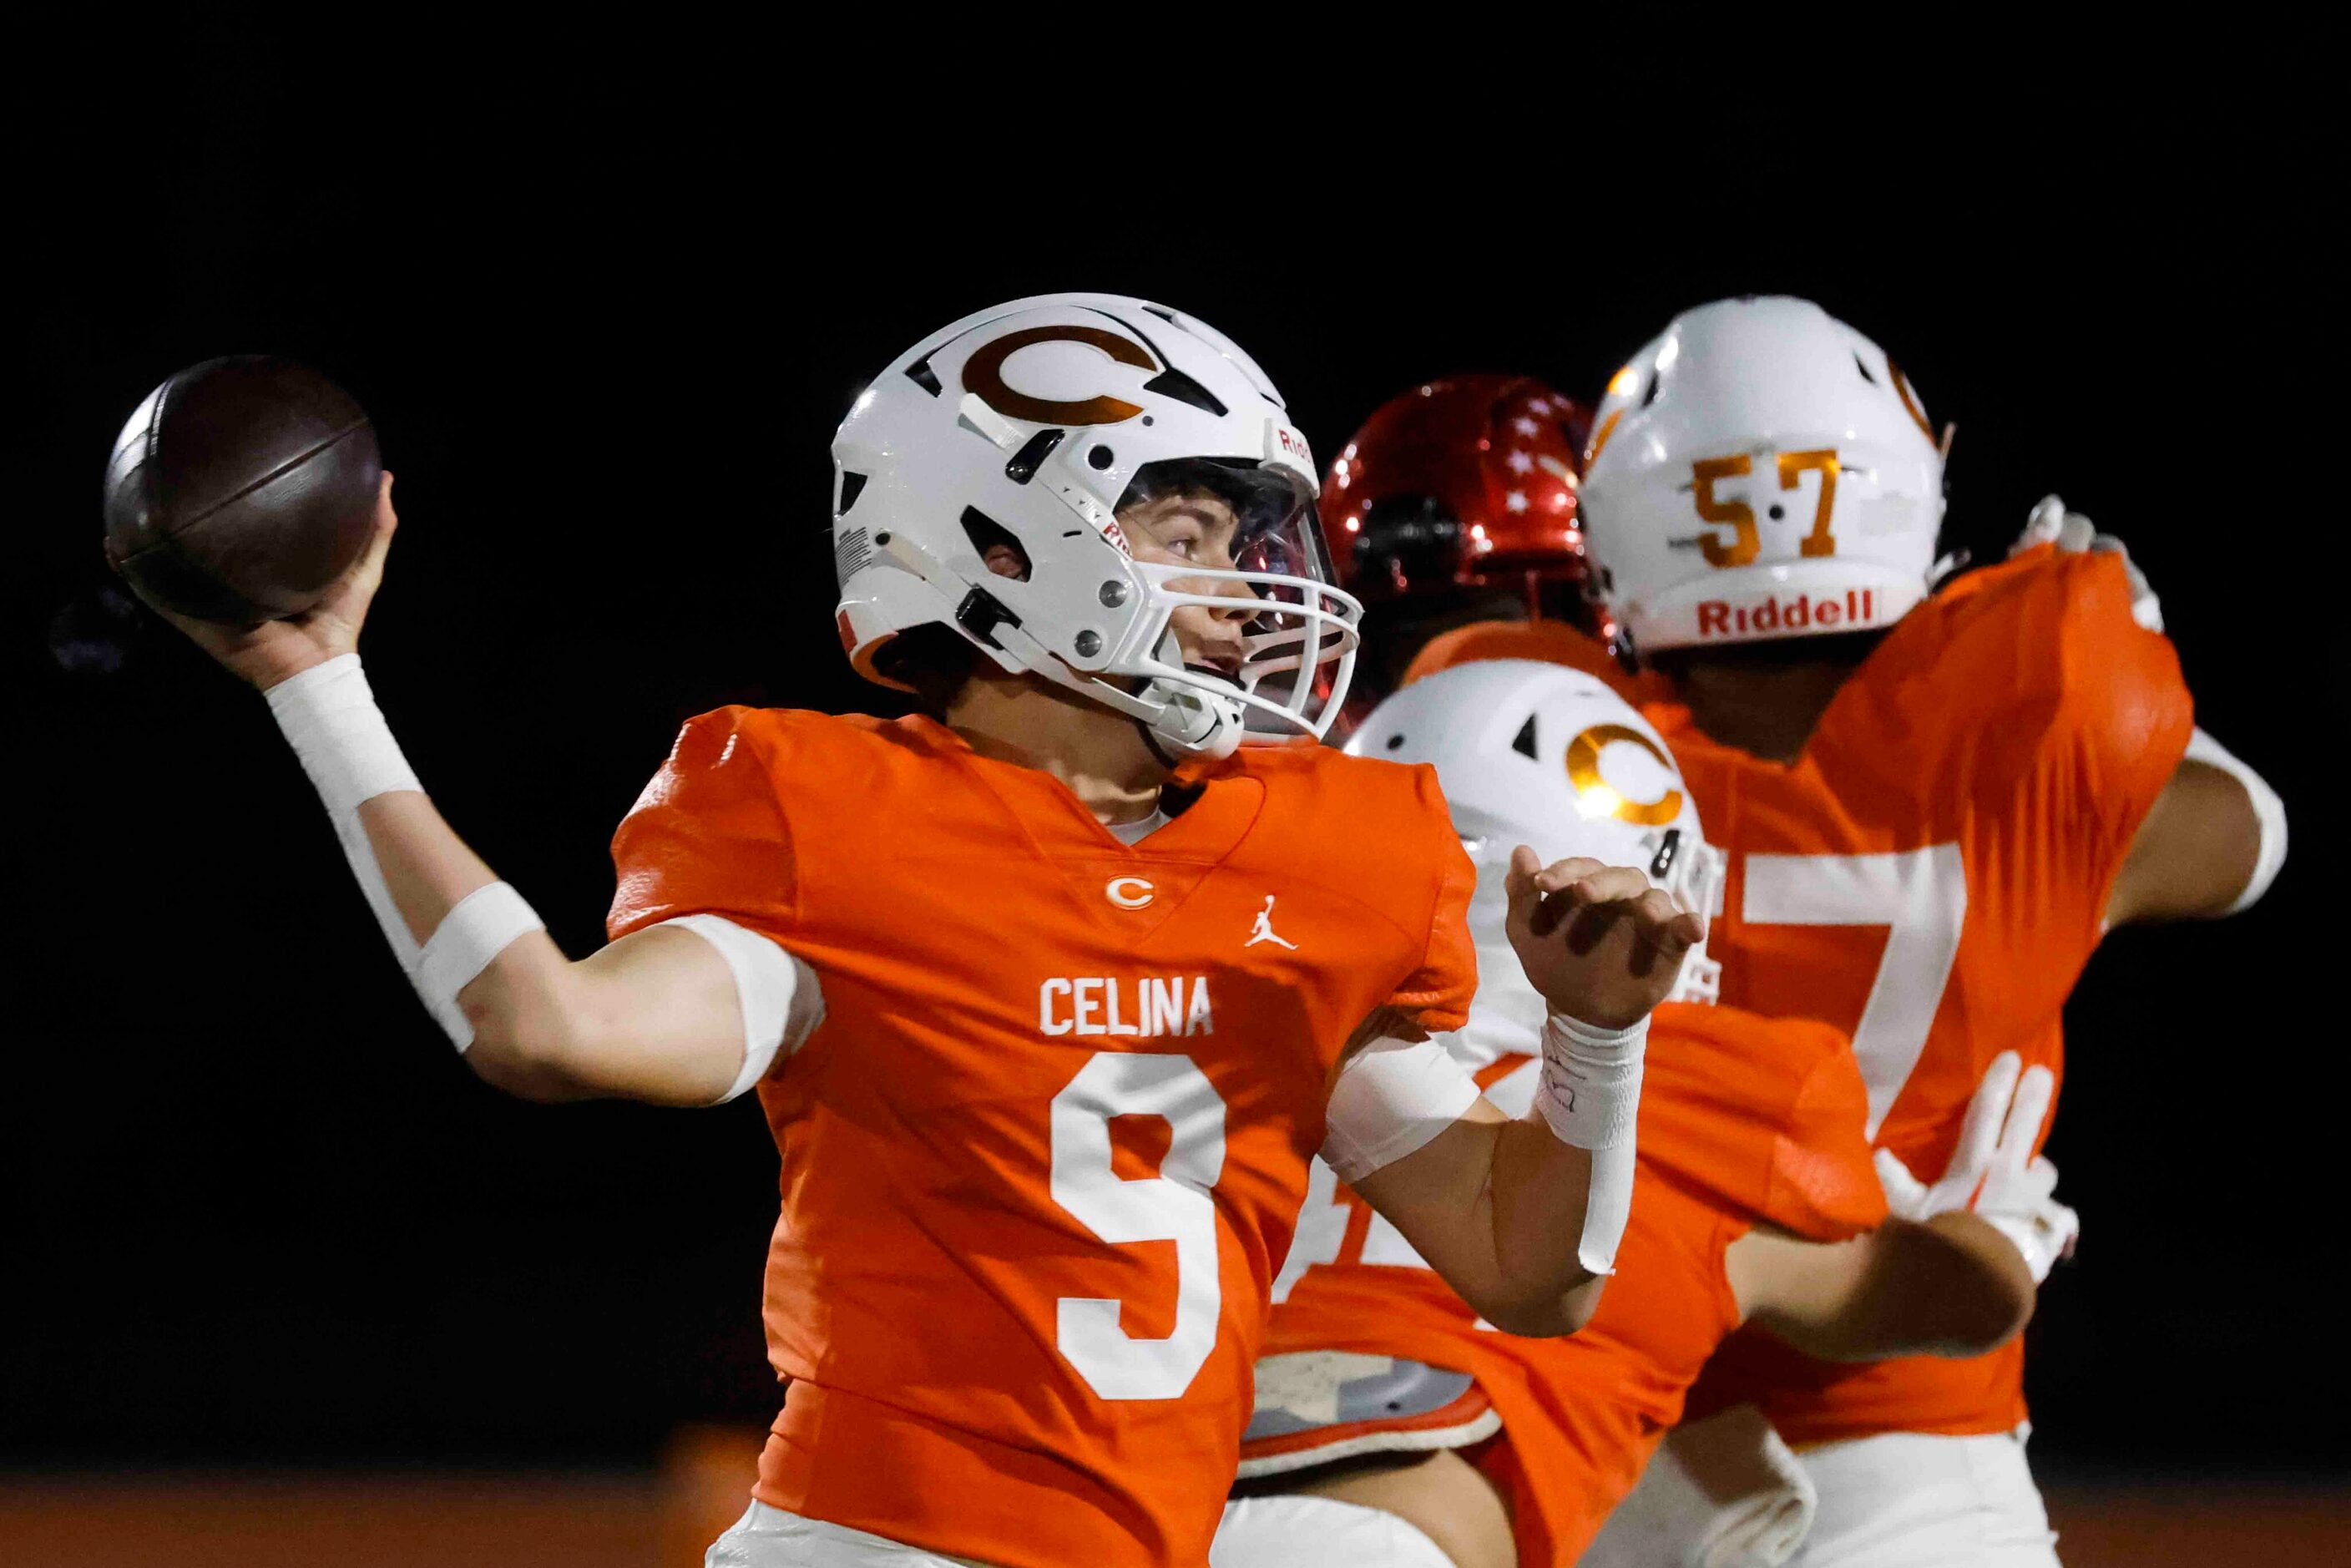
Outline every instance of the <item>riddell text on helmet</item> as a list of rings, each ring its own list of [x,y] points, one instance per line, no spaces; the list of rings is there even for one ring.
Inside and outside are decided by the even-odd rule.
[[[1841,597],[1800,595],[1787,601],[1770,600],[1759,607],[1736,607],[1722,600],[1700,601],[1697,606],[1697,631],[1699,637],[1761,634],[1781,632],[1798,632],[1843,626],[1863,627],[1876,623],[1874,589],[1847,589]]]

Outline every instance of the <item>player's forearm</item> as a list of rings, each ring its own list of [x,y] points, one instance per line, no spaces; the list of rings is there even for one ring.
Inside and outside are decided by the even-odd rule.
[[[2288,838],[2283,804],[2262,777],[2199,728],[2176,771],[2142,821],[2109,894],[2105,917],[2109,925],[2223,917],[2241,911],[2262,898],[2285,860]]]
[[[1352,1177],[1359,1194],[1402,1231],[1432,1269],[1479,1315],[1505,1332],[1537,1337],[1573,1333],[1587,1320],[1596,1301],[1597,1279],[1578,1257],[1578,1226],[1573,1222],[1587,1207],[1589,1154],[1562,1143],[1541,1120],[1512,1121],[1480,1098],[1467,1112],[1420,1148],[1374,1171]]]
[[[1489,1321],[1526,1334],[1576,1333],[1595,1311],[1629,1216],[1636,1153],[1635,1134],[1647,1029],[1646,1016],[1622,1029],[1599,1028],[1554,1012],[1543,1027],[1543,1068],[1530,1117],[1502,1127],[1497,1140],[1489,1181],[1499,1303],[1518,1325],[1489,1312]]]
[[[2032,1312],[2037,1292],[2029,1270],[2012,1244],[1991,1225],[1971,1213],[1954,1209],[1916,1223],[1894,1218],[1851,1244],[1846,1285],[1816,1313],[1759,1313],[1759,1322],[1810,1354],[1830,1360],[1862,1361],[1921,1354],[1964,1358],[1985,1354],[2021,1332]]]
[[[471,1035],[461,1050],[465,1061],[484,1081],[523,1098],[549,1102],[589,1098],[617,1092],[582,1071],[591,1034],[569,959],[543,932],[532,932],[510,941],[454,998]],[[426,794],[413,789],[376,795],[359,808],[359,817],[377,869],[403,928],[420,950],[465,897],[500,881],[487,864],[450,828]]]
[[[1591,1151],[1563,1144],[1538,1116],[1505,1124],[1496,1132],[1488,1207],[1496,1272],[1485,1317],[1508,1332],[1540,1337],[1577,1333],[1595,1312],[1606,1280],[1585,1264],[1580,1245],[1583,1226],[1562,1217],[1584,1217],[1591,1204],[1593,1158]]]
[[[1409,1155],[1359,1175],[1334,1160],[1364,1197],[1396,1226],[1463,1300],[1498,1328],[1534,1337],[1576,1333],[1594,1312],[1628,1218],[1635,1158],[1635,1128],[1646,1030],[1646,1019],[1625,1030],[1600,1030],[1554,1016],[1542,1032],[1543,1069],[1532,1115],[1513,1123],[1481,1098],[1440,1134]]]
[[[730,962],[693,932],[643,933],[581,965],[567,961],[523,899],[465,845],[425,796],[376,707],[355,655],[345,655],[267,689],[268,704],[320,795],[347,857],[396,958],[436,1020],[480,1077],[518,1095],[544,1101],[620,1095],[664,1103],[708,1103],[721,1098],[752,1053]]]

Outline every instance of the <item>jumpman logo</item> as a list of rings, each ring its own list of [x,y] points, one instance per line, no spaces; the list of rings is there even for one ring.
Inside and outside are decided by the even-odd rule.
[[[1256,915],[1252,936],[1243,946],[1252,946],[1263,942],[1270,942],[1290,950],[1296,950],[1296,946],[1277,935],[1270,926],[1270,916],[1277,895],[1268,894],[1263,910]]]

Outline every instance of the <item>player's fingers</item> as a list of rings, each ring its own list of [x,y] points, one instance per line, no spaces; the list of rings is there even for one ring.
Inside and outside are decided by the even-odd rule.
[[[2011,555],[2030,547],[2054,540],[2063,523],[2066,511],[2061,497],[2053,494],[2043,497],[2032,510],[2025,528],[2011,551]]]
[[[1584,857],[1574,857],[1536,869],[1529,881],[1531,901],[1522,907],[1527,931],[1538,937],[1548,937],[1559,930],[1562,923],[1583,906],[1578,901],[1562,891],[1580,876],[1603,867],[1603,862]],[[1533,852],[1528,848],[1525,852],[1533,859]]]
[[[1652,887],[1624,905],[1642,940],[1676,957],[1690,944],[1683,933],[1683,912],[1664,890]]]
[[[2058,1260],[2071,1260],[2077,1251],[2081,1223],[2078,1212],[2069,1206],[2053,1202],[2045,1206],[2044,1222],[2058,1239],[2055,1251]]]
[[[1585,906],[1634,903],[1652,888],[1646,875],[1636,868],[1611,866],[1591,862],[1583,862],[1594,868],[1559,885],[1557,895],[1572,904]]]
[[[1998,1144],[2019,1168],[2024,1168],[2053,1099],[2054,1075],[2047,1066],[2037,1064],[2022,1071],[2016,1084]]]
[[[1540,858],[1531,847],[1521,844],[1512,850],[1505,877],[1504,891],[1513,916],[1521,915],[1524,907],[1541,895],[1535,879],[1541,868]]]
[[[1561,893],[1597,873],[1608,869],[1604,862],[1590,857],[1570,857],[1541,867],[1535,878],[1537,887],[1547,895]]]
[[[390,499],[392,477],[388,472],[381,476],[373,531],[365,549],[345,573],[338,587],[329,593],[337,604],[363,610],[381,584],[391,542],[397,527],[397,517]]]
[[[1881,1148],[1874,1152],[1873,1161],[1890,1211],[1898,1218],[1916,1218],[1928,1190],[1901,1159],[1887,1149]]]
[[[1990,1164],[2012,1101],[2022,1066],[2020,1054],[2011,1051],[1999,1053],[1989,1066],[1964,1115],[1959,1141],[1949,1168],[1954,1171],[1984,1169]]]
[[[2036,1156],[2028,1165],[2023,1177],[2026,1190],[2036,1202],[2048,1199],[2053,1193],[2058,1184],[2058,1173],[2054,1164],[2044,1156]]]

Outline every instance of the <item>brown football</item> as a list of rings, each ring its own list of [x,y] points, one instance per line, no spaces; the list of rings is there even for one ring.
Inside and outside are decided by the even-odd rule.
[[[119,435],[107,469],[104,501],[106,553],[111,565],[143,593],[183,614],[246,625],[308,611],[362,551],[371,534],[381,465],[373,427],[355,400],[318,372],[288,360],[235,355],[203,362],[171,376],[141,402]]]

